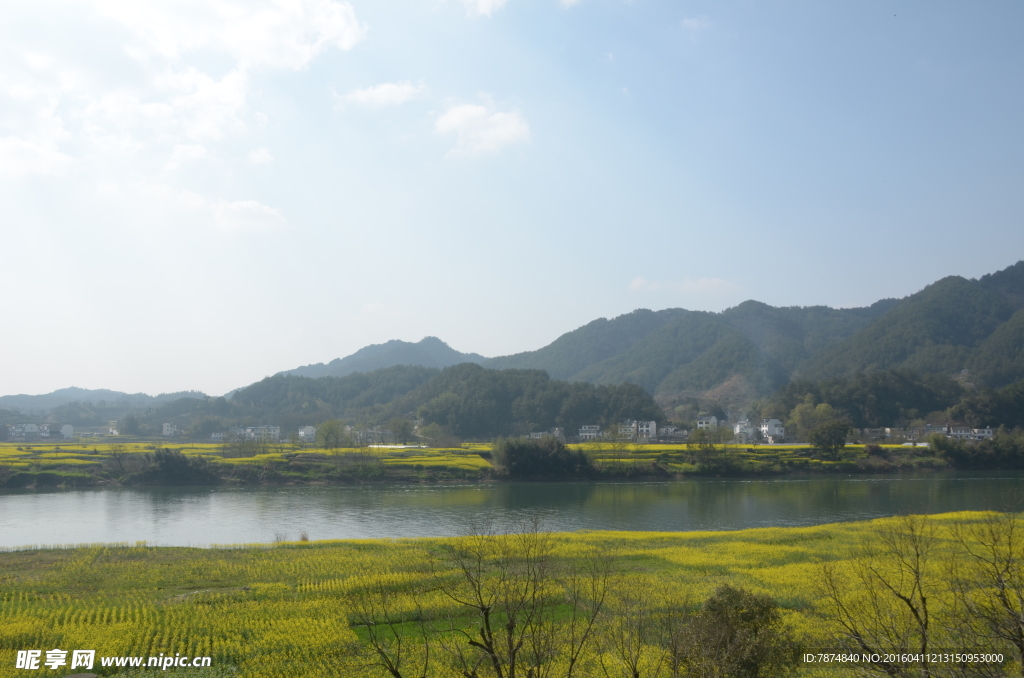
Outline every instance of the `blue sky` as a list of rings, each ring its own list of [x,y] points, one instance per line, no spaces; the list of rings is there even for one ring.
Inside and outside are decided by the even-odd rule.
[[[981,10],[956,3],[662,2],[651,0],[414,0],[385,3],[321,0],[13,1],[0,10],[0,279],[10,318],[0,336],[3,393],[39,393],[70,385],[155,393],[196,387],[216,395],[285,368],[344,356],[369,343],[437,335],[459,350],[498,355],[537,348],[583,323],[643,307],[721,310],[751,297],[775,305],[857,306],[909,294],[946,275],[981,276],[1022,259],[1024,47],[1017,34],[1024,12],[1020,3],[989,3]]]

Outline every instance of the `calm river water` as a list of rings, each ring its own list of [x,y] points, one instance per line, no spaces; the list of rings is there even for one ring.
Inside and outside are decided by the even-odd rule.
[[[487,522],[498,528],[514,527],[536,516],[546,530],[647,530],[660,531],[723,530],[767,526],[795,526],[865,519],[907,512],[927,513],[1004,508],[1024,497],[1024,472],[1000,473],[954,473],[890,476],[847,476],[658,482],[486,483],[462,485],[388,485],[296,487],[106,489],[0,493],[0,547],[51,544],[142,541],[159,545],[197,545],[270,542],[279,534],[295,540],[304,529],[312,539],[432,536],[464,534],[472,525]]]

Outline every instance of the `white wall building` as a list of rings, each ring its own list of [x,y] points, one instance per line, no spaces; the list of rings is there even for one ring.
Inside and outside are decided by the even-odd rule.
[[[742,443],[747,443],[752,442],[757,439],[757,430],[749,420],[745,419],[738,422],[734,425],[733,430],[734,435],[737,440]]]
[[[316,436],[316,427],[307,425],[298,429],[298,437],[304,442],[311,443],[315,442]]]
[[[245,429],[245,437],[250,440],[276,441],[280,441],[280,427],[272,425],[263,425],[265,426],[249,427]]]
[[[173,424],[169,423],[164,423],[162,427],[162,436],[172,437],[176,436],[178,432],[177,426]]]
[[[783,423],[778,419],[773,418],[771,419],[763,419],[760,426],[761,436],[770,444],[774,444],[783,442],[785,437],[785,429]]]
[[[597,439],[600,435],[600,426],[594,425],[584,425],[579,430],[579,436],[580,440],[592,440]]]
[[[61,426],[61,434],[64,439],[72,439],[74,435],[74,426],[67,424]]]
[[[697,422],[697,426],[698,430],[717,430],[718,426],[718,420],[716,416],[712,415],[711,416],[703,415],[698,417]]]

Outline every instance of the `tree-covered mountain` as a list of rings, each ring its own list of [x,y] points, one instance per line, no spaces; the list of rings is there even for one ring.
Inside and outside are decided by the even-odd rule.
[[[346,357],[334,359],[328,363],[316,363],[281,372],[280,374],[315,378],[327,376],[340,377],[359,372],[369,372],[398,365],[413,365],[426,367],[441,368],[463,363],[482,363],[487,359],[475,353],[462,353],[452,348],[436,337],[429,336],[416,343],[394,340],[381,344],[369,345]]]
[[[46,415],[56,408],[74,403],[82,403],[94,407],[118,409],[149,408],[183,398],[205,399],[206,395],[198,391],[168,393],[152,396],[142,393],[129,394],[124,392],[102,389],[87,389],[70,387],[39,395],[10,395],[0,396],[0,408],[41,416]]]
[[[995,338],[995,333],[1013,317],[1015,309],[1013,297],[979,281],[951,275],[902,300],[876,321],[846,339],[824,349],[795,370],[800,377],[817,379],[868,371],[903,368],[929,373],[953,374],[969,368],[974,360],[989,368],[996,357],[991,354],[1008,339],[1020,336],[1019,321]],[[996,381],[991,386],[999,386],[1013,380],[1013,376],[996,373],[989,369],[988,376]],[[998,358],[1010,358],[1010,368],[1021,369],[1019,358],[1006,355]],[[983,348],[991,337],[994,343]]]
[[[490,359],[481,364],[492,369],[520,368],[545,370],[553,379],[579,379],[579,373],[596,364],[621,354],[652,333],[691,312],[681,309],[668,309],[656,312],[645,309],[640,309],[610,320],[601,318],[563,335],[547,346],[537,350]]]
[[[1024,377],[1024,261],[975,281],[954,276],[945,278],[904,299],[885,299],[865,308],[791,307],[776,308],[751,300],[717,314],[671,309],[656,312],[640,310],[609,320],[600,319],[564,335],[540,350],[487,360],[484,365],[544,369],[560,378],[602,384],[635,383],[656,394],[666,404],[690,397],[710,398],[735,405],[768,395],[794,379],[817,380],[895,369],[950,376],[968,371],[971,383],[995,388]]]
[[[648,392],[633,384],[607,386],[554,380],[541,370],[493,370],[467,363],[440,370],[417,366],[395,366],[368,373],[356,373],[340,377],[313,378],[290,375],[275,375],[238,390],[231,398],[181,399],[134,419],[140,433],[154,435],[166,421],[198,437],[236,425],[276,424],[288,435],[300,427],[336,418],[361,426],[385,425],[395,417],[419,419],[425,425],[434,424],[460,438],[487,439],[504,435],[516,435],[561,426],[572,432],[583,424],[610,425],[628,418],[664,420],[664,414]]]

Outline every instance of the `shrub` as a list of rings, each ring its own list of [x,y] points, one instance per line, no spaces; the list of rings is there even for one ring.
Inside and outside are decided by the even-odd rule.
[[[584,451],[571,449],[554,437],[547,437],[538,440],[521,438],[507,439],[499,439],[495,445],[492,454],[495,467],[502,474],[514,479],[533,478],[557,478],[588,477],[596,471],[591,459]]]
[[[188,458],[178,450],[164,449],[157,449],[150,458],[150,467],[140,476],[143,481],[164,484],[180,485],[195,484],[208,484],[216,482],[218,478],[211,470],[207,461],[201,458]]]
[[[695,675],[723,675],[741,678],[764,678],[789,674],[795,670],[799,662],[801,648],[784,625],[776,603],[770,596],[753,593],[741,588],[723,585],[706,601],[692,622],[687,647],[689,656],[685,662]]]

